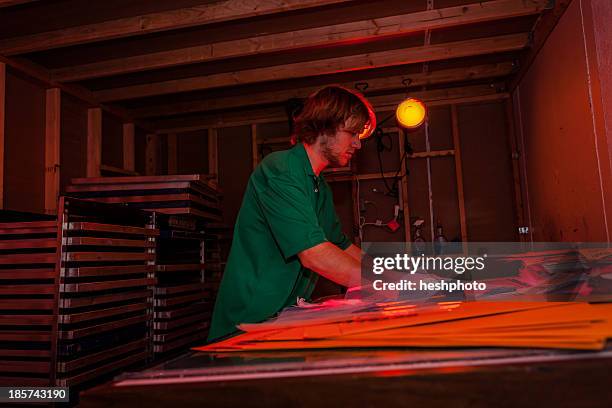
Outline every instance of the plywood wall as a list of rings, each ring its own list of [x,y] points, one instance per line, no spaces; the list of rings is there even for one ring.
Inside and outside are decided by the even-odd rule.
[[[224,222],[229,225],[234,225],[252,168],[251,130],[250,126],[238,126],[236,127],[224,128],[218,129],[218,156],[219,184],[223,192],[223,201],[224,205],[223,212]]]
[[[60,129],[61,133],[60,142],[60,191],[62,194],[72,178],[85,177],[86,173],[87,143],[87,105],[83,102],[75,98],[64,94],[61,98]]]
[[[123,124],[120,119],[106,112],[103,112],[102,117],[102,138],[101,161],[102,165],[111,166],[117,168],[123,168]]]
[[[146,132],[142,129],[136,126],[135,133],[135,145],[134,149],[135,153],[135,171],[139,173],[144,175],[146,171]]]
[[[5,141],[4,152],[5,156],[4,175],[4,208],[21,211],[44,212],[44,168],[45,158],[44,154],[45,140],[45,90],[42,86],[16,74],[11,70],[7,68],[6,79],[5,127]]]
[[[610,166],[607,146],[602,146],[597,130],[595,113],[593,109],[593,85],[591,73],[594,67],[589,63],[588,52],[590,48],[587,32],[594,33],[593,26],[584,20],[584,9],[591,6],[589,1],[575,0],[568,8],[516,90],[514,95],[517,129],[522,140],[523,160],[522,170],[526,181],[526,193],[528,216],[531,222],[532,240],[537,241],[606,241],[610,239],[610,214],[606,214],[606,208],[612,200],[612,191],[605,189],[606,171]]]
[[[179,174],[208,174],[208,134],[207,130],[201,130],[187,133],[182,133],[177,135],[177,169]]]
[[[461,145],[462,163],[468,240],[474,242],[506,241],[511,242],[518,240],[517,226],[515,222],[514,196],[512,170],[512,158],[507,133],[507,127],[504,101],[462,105],[457,107]]]

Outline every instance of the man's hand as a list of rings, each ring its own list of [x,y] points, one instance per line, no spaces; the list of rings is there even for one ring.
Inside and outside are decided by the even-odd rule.
[[[361,265],[360,261],[361,253],[360,249],[352,244],[345,252],[330,242],[325,242],[320,244],[299,253],[298,256],[303,266],[338,284],[348,287],[358,286],[361,282]]]

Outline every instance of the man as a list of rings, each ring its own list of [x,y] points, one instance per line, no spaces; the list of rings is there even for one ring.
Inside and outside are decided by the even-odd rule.
[[[216,340],[238,332],[236,326],[241,323],[264,321],[286,307],[295,304],[298,298],[309,298],[320,275],[346,287],[360,284],[360,249],[351,243],[343,233],[334,207],[331,190],[320,172],[327,167],[345,167],[361,145],[360,139],[370,136],[376,125],[376,119],[370,103],[360,94],[338,86],[330,86],[320,90],[306,100],[302,111],[295,119],[295,132],[298,142],[292,149],[268,155],[251,175],[236,223],[231,250],[216,302],[208,341]]]

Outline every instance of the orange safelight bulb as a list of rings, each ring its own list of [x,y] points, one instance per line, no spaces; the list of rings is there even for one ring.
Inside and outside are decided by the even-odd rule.
[[[416,128],[420,126],[424,123],[426,116],[426,108],[423,102],[415,98],[408,98],[399,105],[396,110],[396,119],[400,125],[406,128]]]

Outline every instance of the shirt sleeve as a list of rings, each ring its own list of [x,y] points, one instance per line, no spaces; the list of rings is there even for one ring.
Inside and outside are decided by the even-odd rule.
[[[273,236],[285,259],[290,258],[305,250],[327,241],[325,234],[319,223],[314,209],[311,203],[311,199],[308,195],[303,186],[298,185],[295,181],[280,179],[268,180],[267,188],[258,194],[259,202],[264,216],[269,226]]]

